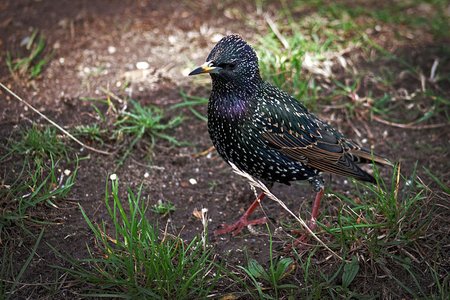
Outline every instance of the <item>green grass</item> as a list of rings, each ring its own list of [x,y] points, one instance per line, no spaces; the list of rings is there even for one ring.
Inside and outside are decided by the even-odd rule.
[[[268,261],[263,261],[264,255],[249,257],[245,265],[235,266],[218,264],[207,240],[207,223],[201,237],[188,242],[161,230],[146,218],[153,213],[165,215],[176,209],[171,202],[162,202],[150,207],[141,186],[136,193],[129,189],[125,199],[119,197],[119,183],[115,179],[106,187],[105,204],[108,217],[98,224],[90,217],[93,213],[80,208],[94,239],[87,258],[77,260],[56,252],[70,267],[55,267],[71,277],[71,281],[57,285],[72,291],[73,284],[77,282],[75,297],[176,299],[219,298],[230,295],[266,299],[314,299],[411,298],[445,299],[450,292],[450,277],[445,265],[448,242],[445,224],[446,207],[435,203],[437,197],[448,198],[449,183],[431,168],[418,168],[433,182],[431,191],[416,175],[415,170],[406,176],[396,166],[388,180],[375,168],[376,185],[355,182],[349,193],[331,191],[319,220],[318,236],[345,260],[336,259],[320,246],[314,244],[306,249],[295,249],[289,256],[274,249],[270,231],[268,253]],[[320,106],[339,107],[351,118],[377,116],[394,123],[414,125],[450,122],[450,101],[445,87],[448,82],[446,71],[448,51],[443,48],[433,54],[440,59],[434,80],[426,79],[426,90],[421,89],[421,74],[428,78],[431,66],[420,65],[406,53],[393,53],[383,48],[374,32],[376,25],[393,32],[400,48],[411,41],[402,35],[413,29],[439,38],[448,36],[448,18],[445,14],[447,1],[399,1],[387,4],[377,2],[368,9],[357,3],[337,3],[319,0],[282,2],[279,15],[272,17],[282,37],[270,27],[253,43],[259,55],[262,75],[267,80],[289,92],[313,110]],[[43,240],[43,229],[35,235],[24,257],[17,258],[10,249],[24,247],[22,234],[17,229],[30,233],[35,226],[43,226],[52,221],[36,214],[40,206],[57,207],[69,194],[75,183],[78,167],[71,168],[71,175],[62,174],[65,166],[77,164],[69,159],[73,151],[53,128],[34,126],[22,133],[17,141],[9,141],[1,163],[18,158],[24,161],[14,164],[16,173],[3,181],[0,191],[0,232],[2,251],[0,271],[0,298],[14,298],[22,287],[25,273],[37,258],[37,250]],[[182,123],[181,117],[168,118],[166,111],[154,106],[143,106],[126,98],[131,108],[123,113],[116,104],[114,95],[108,92],[106,99],[82,99],[96,102],[93,106],[99,122],[74,128],[74,134],[102,145],[112,142],[123,154],[119,161],[120,166],[139,143],[145,143],[151,148],[163,140],[175,145],[181,144],[169,131]],[[45,38],[35,30],[28,41],[25,53],[14,55],[8,52],[6,62],[13,77],[38,78],[50,57],[46,55]],[[207,121],[203,111],[209,99],[180,92],[182,101],[171,109],[187,108],[198,120]],[[413,82],[407,84],[408,98],[399,93],[404,80]],[[420,4],[430,5],[431,10],[421,11]],[[285,230],[299,225],[281,223]]]
[[[0,202],[3,208],[0,217],[0,233],[13,225],[23,225],[23,221],[32,222],[42,222],[38,219],[35,219],[29,211],[39,205],[57,206],[56,202],[66,197],[74,185],[78,169],[78,158],[73,162],[69,159],[68,152],[70,148],[57,136],[54,128],[48,127],[40,128],[34,126],[29,129],[24,130],[16,140],[10,140],[5,150],[6,154],[0,159],[2,163],[12,160],[19,159],[20,164],[13,164],[11,172],[4,180],[4,188],[0,189]],[[64,174],[64,167],[73,169],[68,174]]]
[[[322,106],[342,107],[352,116],[358,115],[365,117],[368,113],[376,115],[390,122],[412,126],[419,126],[426,123],[441,124],[450,120],[450,106],[448,94],[442,91],[442,87],[448,80],[448,75],[441,65],[447,61],[448,51],[436,48],[434,56],[441,58],[433,78],[428,80],[429,70],[425,71],[425,84],[426,90],[422,90],[421,82],[424,78],[424,66],[418,66],[416,61],[403,57],[404,53],[391,53],[380,44],[379,37],[367,32],[379,25],[396,23],[424,29],[437,36],[448,35],[449,18],[444,16],[442,12],[445,6],[442,1],[430,1],[428,14],[434,16],[427,19],[439,24],[446,23],[437,33],[430,27],[422,27],[424,20],[419,13],[405,15],[405,10],[418,11],[425,9],[420,1],[400,2],[377,9],[375,3],[372,10],[357,4],[337,4],[326,1],[302,1],[288,4],[282,3],[282,8],[274,21],[278,32],[268,25],[268,33],[262,35],[254,45],[260,59],[260,68],[263,78],[291,94],[297,99],[314,111],[319,101]],[[408,74],[416,80],[416,89],[409,92],[412,96],[399,97],[398,82],[400,73]],[[318,10],[310,15],[301,13],[312,7]],[[361,88],[362,83],[373,82],[370,88]],[[398,43],[406,42],[402,32],[398,38]],[[373,64],[368,67],[356,68],[357,65]],[[357,17],[365,18],[363,23]],[[406,29],[399,28],[400,33]],[[372,59],[377,52],[376,60]]]
[[[28,37],[24,46],[25,50],[22,57],[14,57],[8,50],[6,58],[6,63],[10,72],[12,76],[16,78],[20,78],[33,79],[38,77],[42,73],[44,66],[50,61],[52,54],[46,54],[45,47],[46,49],[46,43],[45,38],[42,34],[38,34],[38,30],[34,30],[32,34]]]
[[[354,181],[354,187],[348,195],[339,193],[331,193],[325,203],[338,209],[328,210],[324,208],[318,222],[320,229],[315,232],[330,248],[344,258],[344,262],[335,258],[318,245],[302,246],[294,249],[293,263],[298,271],[289,276],[288,284],[297,284],[301,288],[291,291],[282,291],[276,296],[312,299],[335,298],[376,298],[383,297],[379,290],[383,286],[389,290],[388,294],[393,297],[430,298],[442,299],[449,290],[449,277],[442,264],[430,265],[430,261],[444,261],[445,241],[435,240],[435,236],[429,232],[436,226],[439,209],[433,203],[433,192],[417,178],[415,168],[408,177],[400,173],[400,167],[396,165],[389,179],[384,180],[376,167],[374,175],[377,181],[376,185]],[[256,288],[263,288],[262,282],[266,283],[271,274],[270,270],[259,276],[259,281],[252,281]],[[253,274],[259,274],[264,271],[253,262],[244,270],[248,274],[251,268]],[[273,282],[270,289],[257,290],[261,295],[265,292],[265,298],[273,297]],[[435,181],[445,192],[446,186],[440,181]],[[293,225],[284,223],[283,227],[287,230]],[[273,267],[272,258],[270,254],[269,264]],[[338,212],[330,215],[326,211]]]
[[[184,92],[185,91],[180,91],[180,94],[182,98],[183,102],[181,102],[172,106],[171,109],[179,109],[185,107],[189,109],[193,114],[195,116],[200,120],[206,122],[208,117],[201,113],[193,107],[199,106],[203,106],[207,105],[208,101],[208,98],[189,95]]]
[[[374,27],[385,24],[391,26],[398,24],[423,29],[437,36],[449,35],[446,29],[450,23],[445,15],[445,1],[428,1],[425,5],[422,1],[398,2],[386,5],[373,1],[369,9],[361,3],[337,3],[319,0],[308,1],[280,2],[281,8],[273,19],[277,32],[268,24],[267,32],[252,43],[259,57],[261,75],[268,81],[291,94],[314,112],[317,108],[317,104],[342,107],[352,116],[358,115],[364,118],[369,114],[377,115],[389,122],[415,126],[427,123],[442,123],[442,115],[447,123],[450,119],[450,107],[448,95],[442,93],[442,89],[435,88],[435,84],[444,85],[448,78],[441,66],[448,56],[447,50],[442,49],[433,56],[439,57],[441,62],[432,84],[427,82],[427,91],[421,91],[420,82],[424,72],[423,66],[417,66],[415,61],[409,61],[403,57],[403,53],[393,53],[383,48],[377,35],[373,33]],[[417,90],[411,91],[413,99],[398,99],[398,75],[406,71],[417,80]],[[202,120],[206,120],[205,116],[197,111],[194,106],[206,104],[207,99],[182,93],[183,101],[177,107],[188,107],[192,113]],[[397,29],[401,34],[396,37],[399,43],[405,42],[404,27]],[[373,87],[361,89],[362,83],[373,82]],[[258,1],[257,6],[263,9],[265,4]],[[368,67],[357,67],[368,63],[373,63]],[[313,13],[304,13],[312,8],[316,11]],[[412,11],[405,14],[405,10]],[[433,103],[428,102],[431,97]]]
[[[405,280],[415,284],[414,288],[405,290],[410,296],[417,297],[417,293],[423,293],[421,286],[418,282],[416,276],[421,277],[419,269],[412,270],[411,260],[402,250],[414,253],[420,253],[420,246],[416,243],[425,236],[427,228],[432,220],[433,209],[429,210],[427,190],[420,185],[416,178],[415,169],[409,178],[403,177],[400,173],[400,168],[396,167],[391,178],[390,182],[385,182],[375,168],[376,186],[360,183],[355,184],[359,190],[356,197],[351,198],[343,195],[337,195],[344,205],[338,216],[338,226],[333,228],[323,227],[326,232],[330,233],[343,249],[350,249],[356,243],[363,243],[365,255],[369,257],[389,276],[394,280],[404,280],[395,278],[394,272],[390,272],[393,268],[404,269],[412,276]]]
[[[354,287],[352,284],[360,273],[361,269],[361,262],[359,262],[356,256],[352,256],[348,262],[344,261],[338,261],[334,263],[333,267],[329,267],[323,268],[315,263],[315,258],[320,250],[316,248],[309,252],[307,258],[297,252],[294,253],[298,266],[303,274],[300,282],[304,287],[297,296],[306,299],[316,299],[329,298],[333,299],[338,297],[348,299],[353,298],[362,299],[375,297],[373,291],[369,291],[369,293],[360,293],[353,291]]]
[[[78,157],[73,161],[69,159],[70,147],[66,146],[61,138],[57,136],[54,128],[34,126],[17,135],[17,140],[10,139],[3,150],[6,154],[0,159],[0,163],[9,166],[8,172],[2,180],[0,188],[0,244],[3,254],[0,270],[0,298],[5,299],[16,298],[16,294],[23,286],[23,279],[33,260],[36,260],[36,252],[42,241],[45,226],[53,223],[53,219],[42,213],[42,206],[49,208],[58,209],[59,205],[69,194],[74,186],[78,171]],[[25,257],[18,257],[17,253],[30,253]],[[36,235],[36,227],[40,228],[40,233]]]
[[[104,145],[110,142],[115,142],[116,152],[121,153],[117,163],[116,170],[121,166],[140,142],[144,142],[148,147],[149,153],[159,141],[167,141],[171,144],[177,146],[184,145],[185,142],[177,140],[169,132],[181,124],[184,118],[180,115],[171,118],[167,116],[166,111],[159,107],[153,105],[143,106],[137,101],[130,99],[121,99],[107,90],[103,90],[108,96],[104,98],[82,98],[81,101],[87,101],[91,102],[92,108],[96,113],[96,117],[99,121],[95,123],[82,125],[77,126],[71,131],[73,135]],[[117,105],[125,105],[131,103],[129,110],[119,110]],[[119,103],[113,100],[119,100]]]
[[[80,281],[85,292],[85,296],[102,297],[168,299],[193,299],[204,298],[213,291],[219,275],[218,270],[214,268],[214,258],[210,250],[204,250],[200,241],[196,238],[187,243],[177,236],[167,235],[162,236],[159,232],[158,228],[151,224],[145,216],[147,209],[142,198],[142,187],[135,193],[128,188],[126,205],[119,197],[119,186],[117,180],[112,180],[110,189],[106,186],[105,205],[110,219],[99,224],[94,224],[88,217],[86,212],[80,207],[83,215],[95,239],[95,249],[89,248],[90,258],[79,260],[69,259],[72,267],[64,270]]]
[[[118,119],[114,124],[113,134],[116,139],[120,139],[127,135],[131,137],[131,141],[124,154],[117,165],[121,166],[135,145],[144,138],[144,136],[149,138],[151,148],[155,145],[157,140],[165,140],[175,145],[181,145],[182,143],[170,135],[166,133],[166,131],[180,125],[183,119],[182,119],[181,115],[165,121],[164,110],[155,106],[141,106],[137,101],[131,101],[132,105],[132,109],[128,112],[126,111],[119,114]]]
[[[415,170],[409,178],[403,178],[399,172],[399,168],[396,167],[392,176],[390,182],[385,182],[378,172],[375,166],[375,177],[377,180],[377,185],[371,185],[354,181],[357,188],[356,196],[350,197],[340,194],[335,194],[344,204],[348,210],[342,210],[338,216],[338,221],[339,227],[331,228],[324,227],[329,233],[333,234],[336,239],[348,242],[357,240],[363,238],[368,242],[373,243],[382,248],[386,246],[383,242],[395,237],[399,241],[399,233],[403,233],[411,236],[404,236],[405,241],[409,241],[413,236],[420,236],[421,232],[430,220],[427,215],[423,216],[420,209],[425,205],[428,198],[425,189],[421,188],[416,180]],[[379,231],[370,231],[374,228],[386,228],[385,236],[382,240],[378,235]],[[415,229],[410,228],[408,221],[414,221]],[[368,228],[364,230],[355,230],[358,228]],[[404,230],[403,226],[407,227],[409,230]],[[403,223],[398,221],[403,219]],[[416,220],[421,220],[422,224]]]
[[[164,202],[160,200],[157,203],[152,206],[151,210],[156,213],[164,216],[174,211],[175,211],[175,205],[169,201],[165,202]]]
[[[17,141],[10,141],[10,146],[8,150],[8,156],[14,153],[15,155],[34,157],[47,158],[51,157],[58,158],[67,157],[70,149],[64,142],[61,136],[57,136],[57,130],[53,127],[40,127],[35,125],[30,128],[22,131],[21,136]]]
[[[254,290],[258,291],[257,294],[252,297],[262,299],[279,299],[282,293],[292,294],[298,290],[298,285],[291,283],[286,279],[292,272],[295,268],[294,261],[291,257],[278,258],[274,258],[273,243],[272,236],[269,229],[269,265],[267,271],[257,260],[250,258],[247,267],[239,266],[240,269],[243,270],[250,280],[253,287],[252,289],[247,288],[252,295]]]
[[[107,133],[107,130],[100,127],[99,124],[92,124],[88,125],[80,125],[75,127],[73,131],[73,134],[78,137],[81,137],[89,139],[98,143],[101,145],[105,144],[104,138]]]
[[[14,295],[17,291],[23,276],[27,270],[30,264],[36,255],[36,252],[41,242],[44,233],[44,229],[41,229],[40,233],[36,238],[35,243],[31,249],[30,248],[30,253],[20,268],[19,272],[15,272],[16,264],[16,259],[13,255],[14,251],[8,252],[7,250],[11,248],[15,248],[16,245],[9,245],[13,243],[7,240],[3,246],[3,255],[1,260],[0,277],[0,297],[5,300],[17,298]]]
[[[424,47],[434,47],[425,54],[440,58],[434,76],[430,76],[433,61],[425,63],[412,54],[422,37],[432,35],[436,41],[449,36],[446,1],[399,1],[388,4],[373,1],[368,9],[365,3],[336,3],[328,1],[315,0],[307,1],[281,2],[278,15],[272,17],[278,31],[271,26],[252,44],[258,55],[263,78],[293,95],[313,110],[327,108],[326,113],[345,114],[349,120],[359,119],[364,122],[375,116],[400,127],[406,125],[407,130],[429,125],[445,126],[450,120],[450,98],[445,88],[448,81],[448,51],[437,44],[428,45],[424,39]],[[285,267],[281,259],[273,259],[270,249],[269,267],[250,257],[247,266],[239,266],[248,280],[239,283],[242,290],[247,290],[255,298],[304,298],[311,299],[333,298],[380,298],[389,296],[395,298],[444,298],[449,292],[449,275],[442,263],[432,264],[428,262],[446,261],[443,255],[446,241],[437,240],[435,215],[447,214],[439,209],[437,197],[448,197],[448,186],[445,180],[425,169],[426,173],[442,192],[426,187],[416,175],[415,168],[409,175],[401,174],[398,165],[385,181],[375,167],[376,185],[355,182],[349,194],[332,193],[332,199],[339,210],[330,215],[323,216],[319,236],[346,261],[324,258],[323,249],[314,245],[308,254],[299,250],[293,263],[298,271],[287,278],[281,278]],[[201,120],[206,117],[198,111],[198,107],[207,104],[207,99],[182,93],[183,101],[176,107],[186,107]],[[299,290],[279,289],[280,285],[286,283],[294,284],[303,283]],[[386,49],[392,43],[398,47],[394,53]],[[418,39],[411,46],[410,32]],[[258,1],[257,6],[264,11],[264,1]],[[382,286],[386,288],[385,295],[378,291]]]
[[[398,290],[392,291],[393,295],[400,295],[404,293],[414,298],[427,296],[423,287],[425,274],[431,270],[421,261],[420,254],[423,250],[420,241],[425,238],[435,210],[430,203],[430,196],[428,190],[417,181],[415,170],[409,177],[403,177],[398,166],[394,170],[390,181],[384,181],[375,167],[376,186],[355,181],[356,191],[352,191],[351,196],[333,193],[341,203],[337,216],[326,216],[320,223],[323,232],[329,235],[327,244],[344,257],[357,253],[359,257],[364,257],[367,261],[364,266],[366,274],[379,273],[397,283]],[[346,265],[342,264],[337,272],[342,274],[342,285],[329,287],[324,290],[333,297],[345,291],[348,296],[365,292],[357,289],[349,289],[351,277],[355,278],[357,271],[346,270]],[[312,282],[311,287],[319,289],[321,294],[325,287],[316,285]],[[328,276],[322,271],[318,273],[323,278]],[[337,225],[325,227],[324,222]],[[310,263],[302,259],[300,264]],[[377,297],[376,293],[370,292],[372,296]]]
[[[16,224],[21,224],[23,221],[40,223],[42,221],[34,218],[29,212],[30,209],[43,204],[53,207],[57,207],[57,201],[65,198],[73,187],[77,174],[78,167],[67,176],[62,171],[58,171],[59,162],[54,160],[51,156],[49,164],[37,158],[33,161],[25,161],[18,177],[7,188],[0,191],[0,196],[4,209],[0,217],[0,232],[6,227]]]
[[[438,37],[449,37],[449,17],[445,12],[449,2],[445,0],[421,0],[385,2],[365,0],[367,1],[342,1],[338,2],[323,0],[299,0],[288,3],[282,1],[283,11],[291,11],[298,13],[312,9],[322,16],[332,19],[338,19],[363,20],[366,27],[377,24],[402,25],[414,29],[421,29],[431,33]]]

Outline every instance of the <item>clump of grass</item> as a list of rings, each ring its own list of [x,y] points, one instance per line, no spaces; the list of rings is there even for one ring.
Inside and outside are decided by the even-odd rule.
[[[423,238],[430,223],[433,211],[427,208],[429,197],[427,189],[417,182],[415,170],[410,177],[403,177],[400,172],[400,167],[396,166],[389,183],[383,180],[376,167],[374,167],[374,176],[377,181],[377,185],[356,182],[357,191],[352,193],[352,197],[341,194],[334,194],[343,204],[337,215],[337,220],[330,222],[337,225],[331,227],[321,225],[322,230],[331,235],[336,243],[328,244],[333,248],[338,249],[345,256],[358,248],[358,255],[373,263],[372,267],[376,268],[397,284],[397,288],[403,289],[403,292],[412,297],[418,297],[425,294],[422,280],[424,271],[420,268],[420,255],[421,251],[419,240]],[[398,274],[404,274],[401,278]],[[376,274],[376,270],[371,270]],[[332,289],[336,292],[336,288]]]
[[[331,19],[319,15],[315,15],[295,20],[289,8],[285,8],[280,14],[286,21],[272,24],[273,20],[269,22],[271,29],[269,33],[261,37],[255,47],[260,59],[260,70],[264,78],[282,89],[287,91],[295,97],[308,105],[314,106],[315,102],[320,95],[326,92],[327,86],[323,86],[322,82],[328,80],[333,77],[332,65],[339,64],[338,59],[342,58],[342,53],[346,48],[358,46],[362,37],[355,30],[357,26],[351,20],[343,18]],[[345,39],[341,36],[344,30],[347,35]]]
[[[294,93],[294,96],[298,99],[304,99],[306,94],[308,91],[308,83],[309,79],[302,71],[302,64],[305,53],[304,49],[302,46],[304,39],[301,34],[297,34],[294,36],[288,36],[289,45],[290,49],[284,49],[275,34],[271,33],[261,38],[260,43],[256,48],[260,61],[260,69],[262,76],[280,88]]]
[[[47,158],[51,156],[55,158],[63,157],[68,155],[68,147],[57,133],[56,129],[53,127],[48,127],[40,128],[36,125],[23,131],[18,141],[13,141],[8,152],[9,154],[14,154],[24,156]]]
[[[39,222],[39,220],[34,218],[29,212],[30,209],[42,204],[45,204],[53,207],[57,207],[56,201],[65,198],[71,190],[75,182],[78,168],[76,166],[74,171],[66,174],[61,170],[57,170],[59,164],[51,155],[48,163],[39,158],[32,160],[25,160],[21,170],[14,182],[6,185],[5,188],[0,189],[0,202],[3,208],[0,215],[0,234],[4,228],[12,226],[13,224],[20,225],[26,220],[30,222]]]
[[[158,214],[165,215],[166,215],[174,211],[175,211],[175,205],[169,201],[164,202],[160,200],[158,200],[158,202],[152,206],[152,211]]]
[[[317,257],[320,252],[318,248],[313,248],[308,254],[306,258],[294,250],[295,261],[302,271],[300,281],[303,287],[296,296],[300,298],[316,299],[329,298],[334,299],[339,297],[346,298],[354,298],[361,299],[375,297],[377,292],[373,290],[363,293],[358,293],[352,284],[354,282],[361,270],[361,262],[358,261],[357,256],[352,256],[350,261],[338,261],[333,263],[333,267],[324,267],[317,263]]]
[[[97,124],[92,124],[88,125],[80,125],[74,128],[74,135],[79,136],[85,137],[93,141],[95,141],[101,144],[102,146],[104,143],[104,137],[107,132],[107,130],[102,128]]]
[[[44,224],[48,224],[53,221],[41,212],[42,206],[57,208],[60,202],[66,198],[74,186],[78,169],[78,157],[71,170],[63,168],[62,163],[68,157],[68,148],[58,136],[53,128],[41,128],[35,126],[23,131],[18,140],[10,140],[5,148],[7,154],[0,158],[0,164],[8,164],[9,169],[2,180],[0,188],[0,237],[3,256],[0,269],[0,299],[18,298],[16,292],[22,288],[22,281],[25,273],[36,255],[36,251],[42,240],[44,230],[43,228],[38,236],[33,233],[35,227]],[[17,257],[17,253],[22,253],[16,249],[29,246],[23,240],[35,239],[35,243],[32,249],[26,248],[26,251],[30,253],[28,257]],[[10,158],[18,160],[17,162]]]
[[[38,30],[34,30],[30,37],[24,38],[24,44],[26,53],[24,57],[19,57],[13,58],[12,54],[8,50],[6,58],[6,63],[11,74],[14,78],[26,77],[26,79],[33,79],[37,77],[42,73],[44,66],[48,63],[51,58],[51,54],[45,54],[46,43],[45,38],[42,34],[38,34]]]
[[[358,188],[355,198],[340,194],[334,194],[345,204],[338,216],[338,226],[333,228],[324,227],[325,230],[333,235],[339,241],[352,242],[363,238],[376,248],[370,247],[369,249],[380,251],[384,250],[387,245],[393,239],[403,243],[411,242],[422,234],[426,226],[430,221],[429,212],[423,212],[420,208],[424,206],[428,198],[425,189],[421,188],[417,185],[415,170],[409,178],[403,177],[400,173],[400,169],[397,165],[394,170],[390,183],[386,183],[380,175],[376,166],[374,176],[377,181],[377,185],[373,185],[359,182],[355,183]]]
[[[85,219],[95,238],[96,248],[95,252],[89,247],[90,258],[81,260],[69,259],[73,267],[64,270],[83,282],[84,290],[88,284],[88,296],[103,296],[124,298],[179,299],[192,299],[205,298],[213,290],[219,275],[215,269],[212,255],[209,250],[204,250],[200,241],[195,238],[189,243],[184,242],[181,238],[173,236],[160,237],[157,228],[150,224],[145,215],[147,210],[142,200],[141,187],[136,194],[129,189],[127,196],[127,203],[125,207],[119,196],[119,185],[115,178],[111,183],[111,191],[106,187],[105,203],[110,220],[97,225],[91,221],[84,210],[80,208]]]
[[[31,221],[36,221],[30,213],[30,209],[42,204],[44,204],[56,207],[56,200],[63,199],[67,196],[74,184],[77,175],[78,165],[78,157],[75,161],[75,166],[73,171],[61,170],[61,162],[64,158],[68,162],[68,153],[69,149],[57,134],[53,127],[38,128],[37,125],[23,131],[18,140],[10,140],[6,148],[7,154],[0,159],[0,162],[4,163],[12,157],[20,160],[22,165],[19,168],[13,163],[11,171],[4,179],[2,188],[0,190],[0,202],[2,207],[0,217],[0,232],[6,227],[13,225],[21,225],[24,220]]]
[[[272,236],[269,230],[269,266],[267,270],[257,261],[254,259],[249,259],[247,267],[239,266],[248,276],[253,286],[256,290],[260,299],[279,299],[282,292],[291,294],[299,288],[296,284],[286,283],[286,279],[292,272],[295,269],[294,260],[289,257],[275,259],[274,257]]]
[[[149,137],[151,147],[153,147],[158,139],[166,140],[175,145],[181,145],[180,141],[165,132],[166,131],[180,125],[183,120],[181,116],[174,117],[166,122],[164,122],[165,115],[163,110],[154,106],[148,106],[144,107],[135,101],[131,101],[133,106],[130,112],[122,112],[119,116],[117,121],[114,125],[114,136],[119,139],[126,135],[130,135],[132,139],[125,153],[120,160],[118,165],[120,166],[128,156],[135,145],[145,136]]]

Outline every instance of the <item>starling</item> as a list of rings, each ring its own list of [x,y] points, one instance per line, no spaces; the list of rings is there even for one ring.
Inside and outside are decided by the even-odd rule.
[[[359,167],[357,163],[369,163],[373,161],[382,164],[390,164],[387,160],[379,156],[374,155],[368,150],[360,146],[310,112],[305,106],[287,93],[262,80],[260,75],[257,54],[239,35],[230,35],[221,39],[212,50],[203,65],[193,70],[189,75],[209,73],[212,79],[212,89],[208,104],[208,129],[210,137],[218,153],[228,163],[233,163],[241,170],[265,182],[272,183],[276,182],[286,184],[298,180],[307,180],[311,183],[316,194],[309,226],[313,230],[316,226],[316,220],[320,203],[324,188],[323,172],[353,177],[359,180],[375,183],[375,179]],[[216,230],[215,234],[232,233],[236,236],[246,225],[266,223],[266,218],[251,220],[247,219],[265,196],[262,192],[238,221],[231,225],[222,224],[222,229]]]

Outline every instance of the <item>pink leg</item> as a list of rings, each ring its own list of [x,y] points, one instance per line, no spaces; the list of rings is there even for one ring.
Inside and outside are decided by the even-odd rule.
[[[319,211],[321,200],[322,197],[324,193],[324,190],[322,189],[316,194],[315,199],[313,204],[311,218],[309,222],[308,227],[312,230],[316,229],[317,225],[316,222]]]
[[[319,213],[319,211],[321,199],[324,193],[324,189],[321,189],[316,195],[313,204],[311,217],[308,226],[313,232],[316,229],[317,225],[316,221]],[[293,246],[296,247],[300,244],[302,244],[306,243],[309,237],[309,233],[303,233],[294,241]],[[288,244],[290,245],[285,249],[289,251],[292,249],[292,244]]]
[[[243,228],[249,225],[264,224],[268,221],[265,217],[258,219],[252,220],[248,220],[248,218],[259,205],[261,200],[265,197],[265,193],[261,193],[250,206],[238,221],[231,225],[223,224],[221,229],[214,231],[214,235],[220,235],[232,232],[233,237],[237,235],[241,232]]]

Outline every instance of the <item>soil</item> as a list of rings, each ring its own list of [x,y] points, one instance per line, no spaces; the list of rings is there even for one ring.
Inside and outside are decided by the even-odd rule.
[[[262,16],[257,14],[254,5],[235,2],[191,1],[32,1],[18,0],[0,2],[0,82],[5,83],[36,108],[66,128],[95,123],[97,119],[90,102],[82,99],[104,97],[102,87],[121,97],[130,96],[143,105],[153,104],[167,109],[168,117],[177,116],[181,111],[169,110],[171,105],[181,102],[180,90],[193,94],[207,97],[209,93],[208,78],[194,79],[186,76],[191,68],[203,62],[211,48],[220,37],[229,33],[238,33],[252,43],[267,30]],[[117,157],[98,154],[71,143],[77,153],[90,158],[81,161],[75,186],[66,200],[57,202],[58,208],[38,207],[36,214],[53,223],[45,227],[44,242],[37,251],[39,259],[33,260],[22,281],[33,283],[51,282],[57,275],[51,265],[66,264],[57,258],[48,245],[55,247],[58,251],[80,258],[87,256],[86,245],[92,245],[92,236],[80,212],[78,204],[82,206],[91,220],[99,223],[107,218],[104,202],[105,183],[112,172],[117,173],[123,195],[128,187],[136,190],[142,182],[144,199],[151,205],[160,200],[174,203],[176,210],[168,216],[148,215],[163,228],[168,225],[170,232],[188,241],[202,232],[202,223],[192,214],[195,209],[208,208],[209,234],[215,253],[232,265],[246,264],[248,257],[255,257],[264,264],[268,259],[268,237],[265,228],[257,227],[236,237],[224,236],[215,238],[212,232],[222,223],[229,223],[238,218],[253,199],[254,195],[246,180],[233,173],[230,167],[213,151],[208,155],[197,155],[211,146],[206,123],[196,118],[186,109],[183,124],[169,133],[181,141],[188,141],[189,145],[175,147],[166,142],[157,143],[152,151],[142,142],[116,172]],[[414,130],[395,127],[370,120],[350,117],[341,111],[318,107],[319,116],[328,120],[345,134],[360,140],[368,136],[366,144],[374,146],[375,151],[395,161],[402,161],[403,172],[407,173],[411,171],[415,162],[430,169],[449,185],[450,181],[448,158],[450,135],[449,126],[435,129]],[[31,34],[32,28],[41,30],[53,52],[52,57],[41,76],[33,80],[14,80],[5,65],[6,51],[20,51],[19,44],[24,37]],[[44,120],[2,90],[0,94],[0,141],[5,144],[22,130],[34,124],[47,124]],[[411,61],[427,75],[440,49],[431,38],[424,36],[422,40],[411,41],[408,45],[396,45],[392,51],[407,61]],[[293,211],[307,218],[314,194],[308,183],[299,182],[289,186],[275,184],[273,191]],[[272,229],[281,227],[280,222],[291,217],[275,203],[268,200],[263,203],[264,213],[258,209],[254,217],[269,216]],[[344,193],[350,191],[351,185],[344,177],[326,177],[327,185],[333,191]],[[358,67],[368,72],[388,68],[397,68],[386,61],[374,59],[373,64],[365,63]],[[414,91],[421,84],[407,74],[395,84],[408,91]],[[15,176],[8,171],[19,167],[15,161],[9,161],[0,167],[2,181]],[[45,291],[26,286],[22,296],[45,297]],[[287,241],[287,232],[276,229],[275,241],[277,248]],[[335,203],[330,199],[324,203],[324,212],[335,214]],[[144,71],[136,69],[136,62],[147,61],[150,67]],[[440,70],[450,71],[448,57],[440,61]],[[28,251],[18,248],[10,250],[26,259]],[[114,145],[89,144],[112,152]],[[425,182],[432,187],[436,184],[424,175]],[[61,297],[74,296],[66,291],[61,291]],[[438,115],[434,121],[441,122],[446,118]],[[61,169],[74,167],[62,162]],[[357,92],[363,97],[365,92],[363,86]],[[388,178],[390,170],[383,170],[383,174]],[[24,244],[32,245],[33,241],[23,240]],[[205,82],[204,87],[198,87],[201,80]],[[450,86],[440,87],[448,91]],[[126,80],[131,84],[125,88]],[[106,107],[99,108],[106,113]]]

